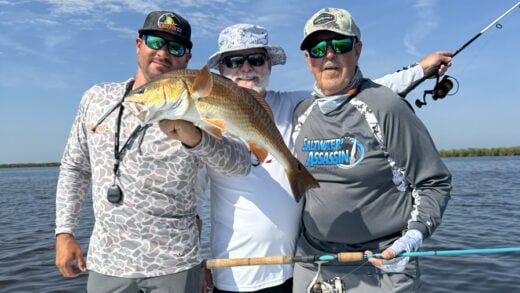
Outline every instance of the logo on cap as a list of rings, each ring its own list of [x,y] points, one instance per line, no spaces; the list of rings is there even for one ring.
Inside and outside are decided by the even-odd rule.
[[[332,21],[335,21],[336,19],[335,15],[334,15],[327,13],[323,13],[319,15],[313,22],[314,25],[322,25]]]
[[[157,24],[158,28],[174,30],[182,34],[182,30],[178,25],[180,22],[178,18],[174,15],[170,13],[169,13],[159,16]]]

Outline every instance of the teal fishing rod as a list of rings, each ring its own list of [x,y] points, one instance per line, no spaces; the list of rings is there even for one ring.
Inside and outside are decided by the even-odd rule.
[[[507,247],[505,248],[495,248],[477,249],[455,250],[436,250],[430,251],[408,252],[403,252],[397,256],[410,257],[436,256],[454,255],[469,254],[497,253],[520,252],[520,247]],[[364,258],[372,258],[370,257],[382,258],[381,253],[377,253],[375,254],[366,254]]]
[[[436,76],[436,83],[433,89],[424,91],[422,102],[419,98],[415,101],[415,105],[419,108],[427,104],[426,101],[426,96],[431,95],[433,100],[441,99],[445,98],[454,87],[454,80],[456,83],[456,79],[450,76],[446,75],[440,82],[437,73],[440,66],[437,66],[426,72],[422,78],[414,82],[405,90],[398,95],[404,98],[410,92],[427,79]],[[516,8],[520,8],[520,0],[510,8],[469,40],[453,53],[451,57],[453,58],[487,31],[494,26],[498,29],[502,29],[502,25],[498,22]],[[457,86],[457,92],[458,90],[458,84]],[[454,95],[454,93],[449,95]]]

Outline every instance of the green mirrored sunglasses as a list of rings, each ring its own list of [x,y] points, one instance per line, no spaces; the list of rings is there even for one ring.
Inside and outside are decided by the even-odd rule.
[[[188,50],[185,45],[182,44],[175,41],[170,41],[160,37],[152,35],[145,35],[143,38],[147,46],[152,49],[157,50],[161,49],[166,43],[167,45],[167,50],[172,56],[181,57],[186,54]]]
[[[330,45],[335,53],[339,54],[343,54],[348,52],[352,50],[354,43],[354,37],[345,37],[347,38],[337,39],[323,40],[319,41],[313,46],[307,49],[311,58],[320,58],[324,57],[327,53],[327,49],[329,45]]]

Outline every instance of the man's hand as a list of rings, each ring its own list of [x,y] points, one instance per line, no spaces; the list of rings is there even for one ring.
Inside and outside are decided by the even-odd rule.
[[[413,252],[418,250],[422,244],[423,238],[422,233],[417,230],[408,230],[403,236],[395,241],[389,248],[385,249],[382,253],[382,259],[373,257],[367,260],[375,266],[387,272],[402,272],[405,268],[409,261],[409,257],[395,257],[399,254],[403,252]],[[372,254],[371,250],[364,253]]]
[[[452,64],[451,59],[452,53],[448,51],[439,51],[428,54],[424,59],[422,59],[419,63],[423,70],[425,76],[431,76],[432,78],[436,76],[440,76],[444,75]]]
[[[86,272],[86,265],[81,248],[75,239],[73,235],[69,234],[58,234],[56,237],[56,258],[55,263],[61,273],[64,277],[71,278],[76,277],[82,272]]]
[[[184,144],[189,147],[193,147],[199,144],[202,138],[202,134],[201,130],[192,123],[184,120],[160,120],[159,125],[160,129],[169,137],[180,141]]]

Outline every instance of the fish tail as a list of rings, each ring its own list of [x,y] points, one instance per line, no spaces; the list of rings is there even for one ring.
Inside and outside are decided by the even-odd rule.
[[[295,199],[298,203],[308,189],[317,188],[320,186],[318,182],[301,162],[297,160],[297,166],[292,170],[288,171],[288,179]]]

